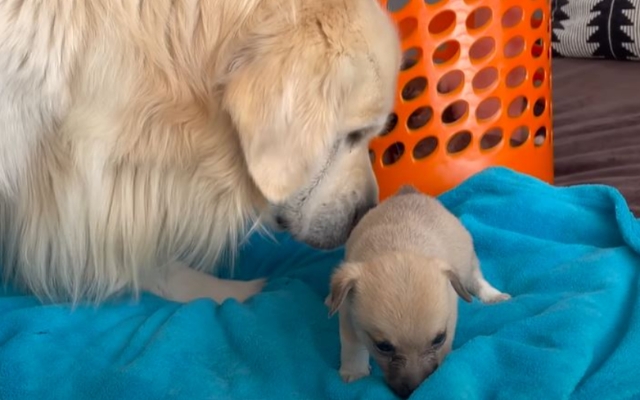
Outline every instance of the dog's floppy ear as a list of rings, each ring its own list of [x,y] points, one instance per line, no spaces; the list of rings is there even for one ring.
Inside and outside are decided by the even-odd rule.
[[[325,305],[329,308],[329,317],[333,316],[338,310],[343,303],[349,293],[353,290],[360,273],[361,263],[345,262],[336,270],[331,279],[330,292],[325,301]]]
[[[347,97],[345,91],[350,81],[348,63],[341,58],[325,54],[325,47],[312,44],[302,45],[299,37],[289,37],[285,34],[269,32],[270,27],[263,27],[264,32],[246,38],[245,46],[239,49],[229,63],[228,70],[221,84],[223,92],[223,106],[230,115],[238,133],[246,164],[252,178],[265,197],[272,203],[280,203],[311,182],[313,176],[321,170],[337,140],[338,115],[343,99]]]
[[[447,277],[450,281],[453,287],[456,292],[461,298],[467,302],[472,302],[472,296],[462,284],[460,280],[458,275],[450,269],[446,269],[445,273]]]

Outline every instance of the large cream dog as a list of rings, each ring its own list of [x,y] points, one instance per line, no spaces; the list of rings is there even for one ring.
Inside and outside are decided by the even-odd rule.
[[[343,243],[356,220],[376,202],[377,190],[368,159],[367,141],[380,131],[392,106],[400,53],[396,30],[375,0],[0,0],[0,249],[5,275],[46,300],[99,301],[119,292],[149,290],[172,300],[185,301],[199,297],[245,299],[261,289],[263,280],[245,282],[220,280],[206,273],[224,254],[232,254],[248,230],[267,220],[276,220],[297,238],[319,248],[329,248]]]

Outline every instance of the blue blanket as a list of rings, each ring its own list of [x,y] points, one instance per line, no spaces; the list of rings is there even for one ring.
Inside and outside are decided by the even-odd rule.
[[[0,398],[4,400],[47,399],[137,400],[148,399],[394,399],[375,366],[371,376],[351,384],[343,384],[338,376],[339,350],[337,318],[328,319],[323,300],[328,290],[328,277],[343,253],[314,251],[280,234],[275,241],[254,236],[241,254],[237,270],[242,278],[271,276],[267,290],[244,305],[231,300],[219,306],[206,299],[180,305],[146,294],[138,304],[116,300],[98,309],[86,306],[72,311],[65,305],[40,305],[33,297],[6,290],[0,296]],[[413,394],[415,399],[627,399],[640,397],[640,310],[639,303],[640,222],[631,215],[622,196],[612,188],[600,186],[556,188],[501,168],[484,171],[440,198],[472,232],[486,277],[497,287],[515,296],[510,302],[490,306],[462,303],[454,349],[440,368]]]

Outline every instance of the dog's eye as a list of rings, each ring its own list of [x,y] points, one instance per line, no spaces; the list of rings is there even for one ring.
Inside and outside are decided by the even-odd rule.
[[[391,353],[395,351],[395,347],[390,343],[387,341],[380,341],[382,342],[377,342],[375,345],[378,351],[382,353]]]
[[[346,139],[346,143],[350,146],[352,146],[356,145],[364,139],[365,135],[364,131],[360,130],[356,131],[354,131],[348,134]]]
[[[446,332],[441,332],[443,333],[439,333],[433,340],[432,343],[432,347],[436,348],[441,346],[446,340]]]

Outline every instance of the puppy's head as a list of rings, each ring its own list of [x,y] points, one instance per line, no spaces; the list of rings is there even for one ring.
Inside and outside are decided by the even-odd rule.
[[[431,374],[435,371],[451,348],[457,320],[457,292],[469,302],[470,296],[462,287],[458,279],[445,262],[417,255],[401,253],[392,253],[364,263],[344,263],[332,277],[331,292],[327,300],[331,315],[338,310],[346,313],[356,331],[356,335],[367,347],[370,353],[384,373],[385,379],[394,392],[402,397],[407,397]]]
[[[336,0],[318,1],[292,0],[288,2],[265,2],[239,40],[240,44],[229,63],[223,84],[223,104],[238,132],[247,168],[257,187],[272,205],[277,221],[297,238],[315,247],[330,248],[343,244],[356,221],[377,202],[377,187],[368,156],[368,141],[381,131],[392,108],[401,55],[397,33],[391,21],[375,0],[340,1]]]

